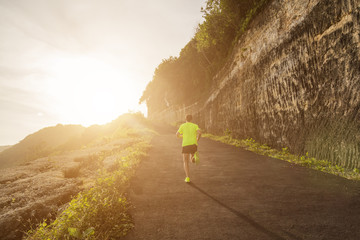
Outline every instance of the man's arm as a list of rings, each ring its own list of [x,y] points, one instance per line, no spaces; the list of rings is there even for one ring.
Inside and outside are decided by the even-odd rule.
[[[182,138],[183,137],[182,134],[180,134],[177,130],[176,135],[178,138]]]
[[[197,132],[197,140],[198,142],[202,134],[200,129],[198,129]]]

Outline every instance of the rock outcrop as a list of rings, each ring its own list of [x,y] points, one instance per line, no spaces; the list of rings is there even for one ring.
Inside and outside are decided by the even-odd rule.
[[[360,15],[360,0],[297,0],[293,1],[281,0],[273,0],[264,11],[253,20],[248,31],[240,38],[231,61],[216,77],[216,85],[207,100],[186,107],[170,108],[159,113],[149,113],[149,117],[172,122],[183,120],[186,113],[192,113],[201,127],[212,133],[221,134],[227,129],[237,138],[253,138],[260,142],[276,147],[289,147],[292,152],[303,154],[307,152],[312,156],[351,168],[360,167]]]

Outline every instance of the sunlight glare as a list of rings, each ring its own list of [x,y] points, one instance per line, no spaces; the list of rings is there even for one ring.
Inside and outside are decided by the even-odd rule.
[[[134,106],[130,103],[138,101],[135,86],[132,85],[130,80],[125,71],[121,71],[96,59],[85,57],[64,57],[54,59],[50,61],[51,77],[48,82],[47,90],[54,102],[54,112],[61,118],[64,123],[78,123],[87,126],[94,124],[102,124],[110,121],[122,114],[126,112]]]

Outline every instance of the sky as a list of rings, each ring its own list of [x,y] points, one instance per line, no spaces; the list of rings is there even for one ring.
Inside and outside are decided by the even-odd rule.
[[[165,59],[171,56],[178,56],[181,50],[194,36],[196,27],[202,20],[201,8],[207,0],[40,0],[0,0],[0,145],[14,145],[28,135],[45,127],[59,124],[80,124],[84,126],[106,123],[129,111],[142,111],[146,116],[146,106],[138,103],[144,89],[152,79],[155,68]]]

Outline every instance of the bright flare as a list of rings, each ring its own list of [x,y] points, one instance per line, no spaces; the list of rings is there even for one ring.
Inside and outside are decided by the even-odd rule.
[[[112,120],[136,106],[129,105],[130,102],[138,102],[135,88],[126,74],[113,67],[95,59],[84,57],[57,58],[50,62],[51,75],[51,79],[48,86],[46,87],[48,95],[52,98],[52,102],[54,102],[53,113],[59,116],[63,123],[78,123],[87,126],[94,124],[102,124]]]

